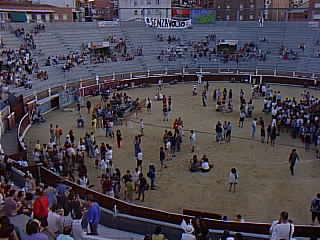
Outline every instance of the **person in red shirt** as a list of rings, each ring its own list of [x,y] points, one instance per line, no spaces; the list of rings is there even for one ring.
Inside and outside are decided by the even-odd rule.
[[[41,226],[44,227],[48,226],[47,219],[48,215],[49,203],[48,198],[45,194],[44,196],[43,190],[39,188],[36,191],[37,198],[35,200],[33,206],[33,212],[34,218],[38,219],[41,223]]]
[[[103,176],[102,183],[101,181],[102,185],[102,189],[103,193],[109,196],[114,197],[114,193],[113,189],[112,180],[110,176]]]

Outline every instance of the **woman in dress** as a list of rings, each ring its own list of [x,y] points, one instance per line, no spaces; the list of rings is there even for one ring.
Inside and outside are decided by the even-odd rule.
[[[236,186],[238,182],[238,178],[239,178],[236,168],[232,168],[229,174],[228,180],[229,184],[229,192],[231,192],[232,190],[233,187],[233,191],[234,193],[236,190]]]

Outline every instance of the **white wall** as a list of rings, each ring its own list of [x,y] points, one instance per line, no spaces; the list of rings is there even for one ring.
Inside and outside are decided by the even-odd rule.
[[[171,18],[171,0],[119,0],[119,15],[120,21],[125,21],[135,19],[141,19],[145,17],[154,17]]]
[[[33,3],[40,4],[45,4],[52,5],[58,7],[64,7],[75,8],[75,0],[32,0]]]

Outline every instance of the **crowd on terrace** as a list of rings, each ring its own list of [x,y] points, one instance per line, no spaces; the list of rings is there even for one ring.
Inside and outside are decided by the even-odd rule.
[[[2,46],[0,54],[0,73],[1,91],[7,91],[9,85],[13,85],[19,87],[32,88],[32,83],[35,78],[42,80],[48,79],[48,75],[46,71],[39,69],[39,65],[37,61],[33,55],[33,52],[36,48],[36,46],[33,35],[46,30],[44,24],[37,24],[30,33],[23,28],[18,28],[12,31],[19,40],[20,38],[23,42],[18,49],[12,49],[6,48],[4,41],[1,38],[1,44]]]
[[[39,67],[32,57],[32,53],[27,47],[22,46],[17,50],[7,50],[3,49],[0,54],[1,58],[0,65],[0,79],[2,84],[6,85],[10,85],[14,84],[17,87],[23,86],[26,88],[31,88],[32,86],[33,73],[37,72],[39,71]]]
[[[103,39],[111,44],[107,47],[107,51],[98,51],[100,50],[95,51],[95,43],[92,42],[88,44],[82,44],[80,50],[72,51],[67,54],[62,55],[58,56],[49,56],[46,61],[45,65],[47,66],[63,64],[62,70],[68,71],[75,67],[79,65],[93,64],[97,64],[113,62],[124,61],[129,61],[134,59],[134,56],[130,55],[127,49],[127,44],[125,40],[121,38],[118,39],[116,36],[109,36]],[[138,48],[137,51],[138,54],[142,54],[142,49]],[[103,49],[103,47],[99,49]]]
[[[215,33],[213,33],[206,36],[201,40],[197,40],[182,42],[180,38],[174,35],[173,36],[169,35],[167,38],[160,34],[157,35],[157,40],[160,41],[168,40],[168,46],[166,50],[161,50],[158,59],[162,61],[165,60],[174,61],[178,58],[185,58],[189,55],[193,59],[193,63],[197,63],[201,59],[206,59],[210,61],[218,57],[223,63],[227,63],[230,61],[238,62],[250,61],[251,59],[255,59],[259,61],[266,61],[268,54],[271,54],[271,52],[258,47],[258,45],[253,41],[248,41],[243,44],[243,46],[237,46],[237,49],[231,51],[227,49],[221,50],[217,47],[222,40],[217,41],[217,37]]]

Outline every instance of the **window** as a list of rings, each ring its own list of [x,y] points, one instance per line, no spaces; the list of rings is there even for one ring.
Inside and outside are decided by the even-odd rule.
[[[64,21],[68,20],[68,16],[65,14],[63,14],[62,18]]]
[[[254,15],[250,15],[249,18],[251,20],[255,19],[254,18]]]
[[[147,0],[147,5],[151,5],[152,4],[151,0]]]
[[[138,10],[134,10],[134,15],[138,15]]]
[[[239,8],[242,9],[243,9],[243,4],[240,4]]]
[[[156,5],[160,5],[160,0],[157,0],[155,1]]]
[[[59,19],[59,15],[58,14],[54,14],[54,20],[58,21]]]
[[[138,1],[136,0],[134,2],[134,6],[137,6],[138,5]]]
[[[149,8],[147,11],[147,15],[150,16],[151,14],[151,10]]]

